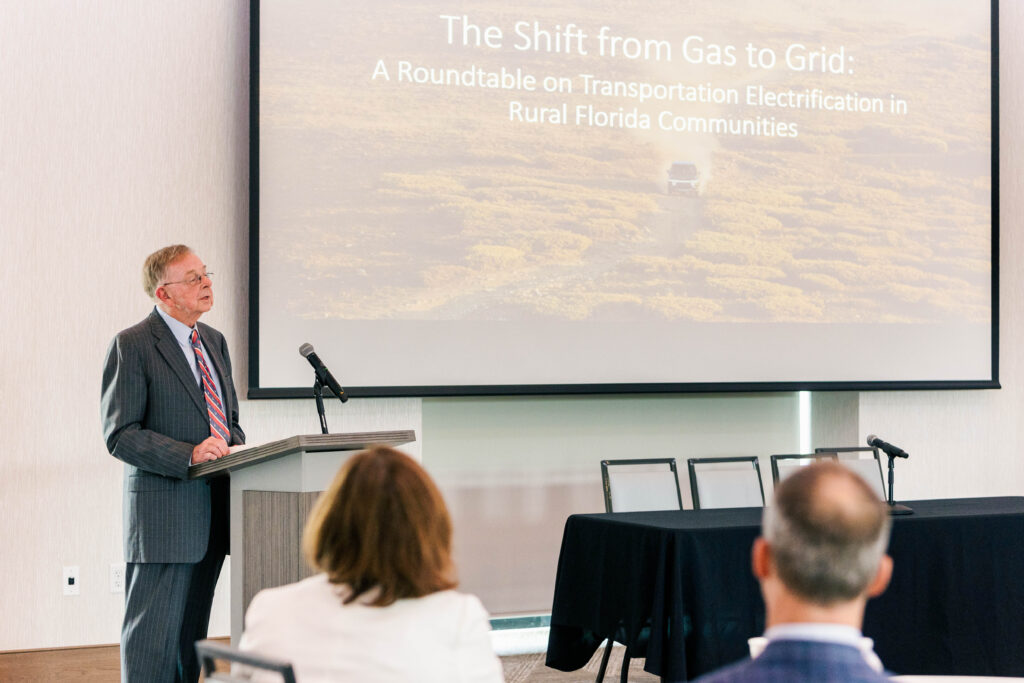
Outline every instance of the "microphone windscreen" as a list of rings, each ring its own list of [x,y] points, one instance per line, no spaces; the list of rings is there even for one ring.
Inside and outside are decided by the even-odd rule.
[[[303,357],[307,357],[314,352],[314,348],[311,344],[307,342],[302,344],[299,348],[299,352]]]
[[[877,435],[873,434],[869,434],[867,437],[867,444],[870,446],[874,446],[873,442],[877,439],[878,439]]]

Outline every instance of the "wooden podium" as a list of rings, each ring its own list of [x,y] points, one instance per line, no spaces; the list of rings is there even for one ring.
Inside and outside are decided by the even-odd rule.
[[[230,474],[231,615],[231,643],[238,644],[242,632],[244,612],[253,596],[261,589],[294,582],[311,574],[301,554],[301,537],[308,514],[320,492],[324,490],[350,453],[375,445],[397,446],[415,441],[414,430],[401,430],[340,434],[300,435],[237,451],[215,461],[198,464],[190,467],[190,478],[208,478]]]

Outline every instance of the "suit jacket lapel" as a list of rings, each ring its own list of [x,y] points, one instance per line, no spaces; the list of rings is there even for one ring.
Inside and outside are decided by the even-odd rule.
[[[207,413],[205,398],[194,375],[188,365],[180,346],[155,309],[150,316],[150,325],[156,340],[156,347],[158,351],[184,386],[186,391],[205,419],[209,419]]]

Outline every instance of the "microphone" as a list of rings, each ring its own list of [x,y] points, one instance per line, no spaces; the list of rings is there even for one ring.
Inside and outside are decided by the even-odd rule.
[[[316,354],[312,345],[308,343],[304,343],[299,347],[299,354],[306,358],[315,371],[317,378],[322,384],[326,386],[340,399],[342,403],[346,402],[348,398],[341,386],[326,367]]]
[[[888,455],[892,457],[908,458],[910,455],[898,447],[880,439],[874,434],[867,435],[867,445],[880,449]]]

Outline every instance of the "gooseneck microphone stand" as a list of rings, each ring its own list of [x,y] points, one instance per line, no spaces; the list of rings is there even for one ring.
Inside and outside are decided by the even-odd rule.
[[[895,456],[887,452],[888,458],[888,499],[889,513],[891,516],[904,515],[909,515],[913,514],[913,510],[905,505],[894,503],[893,493],[894,481],[894,464]]]
[[[315,375],[315,381],[313,387],[322,433],[325,435],[329,433],[326,421],[323,397],[323,390],[324,386],[328,387],[340,400],[344,404],[348,399],[344,391],[324,365],[314,351],[313,346],[307,342],[302,344],[299,348],[300,355],[306,359],[314,369]]]
[[[328,427],[326,422],[324,402],[323,401],[323,386],[318,375],[313,386],[314,395],[316,400],[317,409],[321,426],[322,434],[328,434]],[[890,491],[891,489],[891,468],[890,470]],[[890,460],[890,469],[891,467],[891,458]]]

